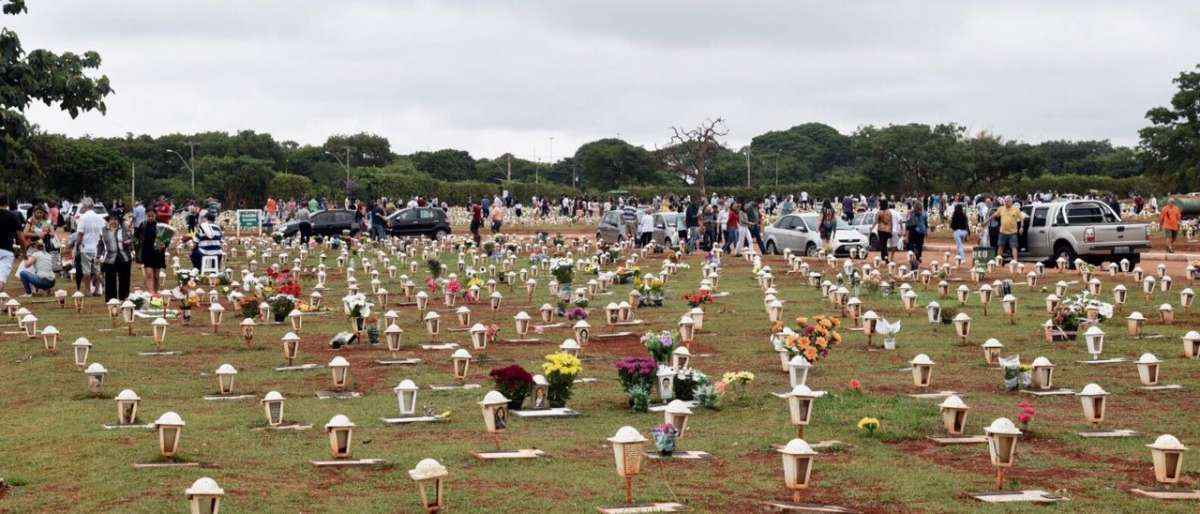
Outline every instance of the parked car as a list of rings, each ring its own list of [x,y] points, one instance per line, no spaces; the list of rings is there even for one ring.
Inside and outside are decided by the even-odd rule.
[[[413,207],[400,210],[386,217],[389,234],[396,237],[424,236],[439,240],[450,233],[451,229],[445,212],[439,208],[429,207]]]
[[[852,229],[867,237],[871,248],[877,248],[877,237],[874,233],[874,227],[876,223],[877,210],[870,210],[872,211],[859,212],[855,214],[849,224]]]
[[[653,241],[658,244],[669,248],[678,246],[680,243],[680,230],[686,231],[685,224],[685,218],[684,213],[668,212],[654,214],[654,231],[652,235]]]
[[[348,230],[352,236],[360,232],[360,227],[355,221],[355,211],[340,209],[331,210],[319,211],[310,215],[309,220],[312,226],[312,236],[338,237]],[[275,232],[284,238],[288,238],[298,234],[301,221],[292,220],[278,227]]]
[[[1060,257],[1066,258],[1068,265],[1073,267],[1076,258],[1082,258],[1087,261],[1119,261],[1126,258],[1132,263],[1140,262],[1140,252],[1150,247],[1148,225],[1143,223],[1127,223],[1104,202],[1097,200],[1062,200],[1053,202],[1022,206],[1021,210],[1027,215],[1024,225],[1024,234],[1019,240],[1021,249],[1020,260],[1054,262]]]
[[[597,226],[596,239],[610,243],[617,243],[636,236],[639,217],[643,214],[645,209],[629,207],[611,210],[603,215]]]
[[[786,249],[808,256],[816,255],[818,249],[824,245],[818,230],[820,216],[816,213],[788,214],[764,229],[763,239],[768,254],[780,253]],[[851,248],[868,249],[868,238],[854,229],[839,217],[833,236],[832,248],[835,256],[849,256]]]
[[[69,209],[66,217],[68,230],[72,231],[76,230],[77,222],[83,213],[80,210],[80,203],[75,203]],[[107,215],[107,210],[102,203],[95,203],[93,206],[93,212],[103,217]]]

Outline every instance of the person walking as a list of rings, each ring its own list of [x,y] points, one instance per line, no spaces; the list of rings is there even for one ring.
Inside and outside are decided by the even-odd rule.
[[[837,221],[836,213],[829,200],[825,200],[822,204],[818,226],[818,231],[822,241],[822,245],[831,250],[833,246],[833,236],[835,232]]]
[[[890,258],[890,254],[889,247],[892,236],[892,224],[893,226],[892,212],[888,207],[888,202],[884,199],[880,199],[875,228],[878,248],[881,257],[884,262],[889,262]]]
[[[727,220],[725,224],[725,243],[724,245],[725,251],[731,255],[738,255],[737,248],[740,220],[739,205],[735,203],[728,208]]]
[[[955,203],[951,217],[950,227],[953,232],[956,244],[957,253],[961,261],[965,261],[966,257],[965,248],[965,242],[969,234],[969,224],[961,201]]]
[[[96,213],[90,199],[85,199],[81,204],[81,209],[83,213],[77,223],[77,234],[80,252],[77,260],[79,267],[76,271],[81,278],[81,289],[86,295],[97,296],[98,284],[95,279],[97,274],[96,261],[100,236],[105,224],[103,217]]]
[[[104,296],[106,301],[114,299],[122,301],[129,297],[132,260],[132,235],[121,219],[110,215],[107,219],[107,224],[101,238],[99,259],[105,279]]]
[[[4,289],[6,282],[12,271],[15,259],[15,251],[21,231],[21,224],[20,215],[10,209],[8,196],[0,192],[0,292]]]
[[[761,225],[763,216],[759,205],[753,201],[748,201],[745,208],[745,223],[742,224],[747,228],[748,236],[748,240],[757,246],[760,255],[766,251],[761,236]]]
[[[490,216],[491,222],[491,230],[492,234],[499,234],[505,218],[506,210],[502,202],[493,202],[491,208]]]
[[[478,202],[471,202],[470,207],[472,215],[469,229],[476,245],[479,245],[481,241],[481,237],[480,230],[484,223],[484,217],[482,205]]]
[[[908,250],[913,253],[914,258],[914,262],[910,263],[910,268],[915,269],[920,266],[922,258],[925,237],[928,231],[928,217],[925,208],[921,202],[916,202],[912,210],[909,214],[906,223]]]
[[[1180,227],[1182,212],[1174,198],[1170,198],[1165,206],[1162,207],[1159,218],[1160,227],[1163,231],[1167,239],[1168,244],[1167,249],[1167,253],[1174,253],[1174,245],[1176,241]]]

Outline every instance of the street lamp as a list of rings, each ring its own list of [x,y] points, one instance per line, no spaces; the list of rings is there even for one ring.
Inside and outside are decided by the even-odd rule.
[[[185,160],[179,153],[171,149],[166,150],[168,153],[176,155],[190,173],[191,177],[191,190],[194,197],[195,189],[195,180],[194,157],[194,149],[197,143],[189,141],[184,144],[187,144],[190,150],[190,156],[189,160]]]
[[[346,171],[346,184],[347,196],[349,196],[351,179],[350,172],[350,154],[351,148],[347,146],[344,149],[346,153],[346,156],[344,161],[335,154],[327,150],[324,153],[333,157],[338,163],[340,165],[344,167]]]

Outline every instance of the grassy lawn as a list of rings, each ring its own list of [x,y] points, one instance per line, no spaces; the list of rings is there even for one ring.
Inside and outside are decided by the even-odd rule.
[[[329,251],[329,301],[338,311],[305,319],[299,361],[324,364],[337,354],[349,359],[358,400],[318,400],[313,392],[330,386],[329,370],[280,373],[282,326],[258,326],[255,349],[245,349],[235,327],[241,316],[230,306],[221,335],[210,335],[203,309],[192,327],[170,326],[166,346],[183,356],[142,357],[137,352],[153,350],[150,324],[139,320],[133,336],[112,330],[101,300],[89,298],[82,315],[38,297],[24,302],[45,324],[53,324],[64,334],[59,355],[44,354],[40,342],[15,335],[0,335],[0,408],[4,413],[0,475],[14,485],[0,501],[0,511],[179,512],[186,508],[183,492],[198,476],[212,476],[227,492],[225,507],[229,512],[418,512],[420,497],[406,471],[428,456],[449,468],[448,503],[450,512],[586,512],[624,502],[624,489],[605,439],[630,424],[647,436],[663,415],[629,412],[612,363],[625,356],[647,354],[634,340],[588,343],[582,376],[599,380],[577,386],[569,405],[584,415],[575,419],[513,420],[503,439],[505,448],[540,448],[551,457],[534,461],[480,462],[470,452],[493,448],[476,403],[489,389],[488,370],[515,362],[538,374],[541,361],[570,333],[548,329],[546,345],[490,346],[486,354],[497,362],[472,365],[470,382],[485,384],[481,390],[429,391],[427,385],[452,383],[450,351],[421,351],[425,331],[414,308],[396,306],[405,335],[405,356],[425,359],[419,366],[376,366],[387,350],[363,345],[332,352],[326,341],[349,326],[338,305],[346,284]],[[812,370],[808,385],[830,393],[817,401],[807,441],[841,440],[848,448],[823,454],[816,463],[807,499],[873,512],[1019,512],[1030,506],[987,506],[964,495],[995,487],[985,445],[937,447],[925,437],[942,433],[936,400],[916,400],[906,361],[921,352],[934,359],[933,388],[959,391],[970,408],[967,433],[977,434],[996,417],[1017,418],[1022,399],[1034,403],[1037,413],[1018,449],[1016,466],[1008,472],[1009,487],[1038,488],[1067,495],[1071,501],[1051,509],[1085,512],[1195,512],[1195,504],[1157,502],[1130,495],[1130,486],[1154,486],[1148,442],[1168,432],[1190,446],[1200,445],[1200,361],[1183,360],[1180,338],[1200,317],[1178,307],[1179,276],[1173,291],[1146,301],[1131,279],[1105,276],[1105,299],[1118,279],[1130,289],[1129,306],[1148,315],[1146,332],[1164,337],[1138,340],[1126,336],[1123,320],[1107,321],[1105,357],[1126,357],[1129,362],[1103,367],[1075,363],[1086,358],[1082,342],[1047,344],[1041,336],[1046,290],[1031,291],[1019,279],[1017,325],[1007,324],[997,297],[985,318],[974,293],[964,309],[975,321],[968,346],[958,346],[951,326],[928,326],[921,308],[906,316],[897,295],[863,294],[864,308],[904,322],[896,351],[867,351],[863,334],[842,330],[846,340]],[[731,294],[706,307],[705,330],[692,350],[693,365],[717,380],[724,371],[750,370],[757,376],[744,397],[726,395],[719,411],[697,409],[679,448],[712,452],[713,462],[646,462],[633,490],[638,501],[678,501],[702,512],[753,512],[759,500],[785,497],[779,455],[769,447],[792,439],[785,401],[770,395],[789,388],[768,341],[769,325],[760,290],[746,261],[727,257],[719,285]],[[1106,428],[1137,429],[1141,437],[1085,440],[1074,433],[1087,429],[1076,397],[1042,397],[1003,392],[1000,370],[985,366],[979,344],[993,336],[1026,363],[1041,355],[1057,364],[1055,383],[1075,389],[1096,381],[1110,393]],[[203,463],[204,468],[134,470],[132,464],[159,460],[156,434],[139,430],[103,430],[101,424],[116,422],[114,394],[127,387],[141,395],[140,419],[148,423],[170,409],[183,417],[182,459]],[[308,461],[330,457],[323,425],[337,413],[356,422],[354,457],[386,459],[390,465],[378,469],[316,470]],[[837,310],[775,256],[769,258],[789,321],[800,315],[837,314]],[[700,279],[700,257],[691,256],[690,266],[668,282],[666,306],[639,310],[645,329],[671,329],[688,307],[679,297],[696,289]],[[422,386],[417,407],[451,412],[447,423],[389,427],[379,419],[399,415],[392,388],[407,377]],[[498,314],[473,305],[474,317],[499,323],[502,337],[513,337],[513,315],[551,300],[543,273],[532,305],[524,302],[524,291],[501,288],[507,299]],[[90,360],[108,367],[107,400],[87,397],[85,377],[72,364],[69,344],[82,335],[94,343]],[[315,425],[308,431],[255,431],[265,423],[259,398],[272,389],[284,394],[286,418]],[[1183,384],[1184,391],[1143,392],[1132,361],[1146,351],[1161,357],[1164,382]],[[237,368],[236,392],[256,395],[247,401],[204,401],[218,390],[214,370],[225,362]],[[614,293],[592,302],[594,331],[607,333],[599,307],[624,298],[630,286],[614,286]],[[1167,301],[1179,309],[1174,325],[1157,324],[1157,305]],[[882,431],[870,437],[855,427],[867,416],[881,419]],[[1188,454],[1183,471],[1192,487],[1200,470],[1200,458]],[[451,310],[432,300],[449,328],[455,325]],[[938,295],[916,284],[920,307]],[[466,333],[443,333],[443,339],[470,346]],[[1048,271],[1047,284],[1080,278]],[[641,269],[658,271],[660,256],[650,256]],[[395,294],[402,288],[383,274],[384,285]],[[853,378],[862,382],[862,393],[848,390]],[[447,251],[441,259],[451,267],[458,258]],[[305,296],[315,282],[311,273],[303,282]],[[19,285],[11,281],[7,292],[16,297]],[[958,304],[949,298],[939,300],[947,309]],[[370,276],[356,273],[364,289]],[[413,279],[424,282],[423,265]],[[1005,270],[988,278],[1008,278]]]

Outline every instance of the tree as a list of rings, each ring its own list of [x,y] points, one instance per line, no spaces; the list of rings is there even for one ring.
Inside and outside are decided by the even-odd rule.
[[[350,148],[351,166],[382,167],[390,163],[395,158],[390,149],[390,143],[385,137],[367,133],[359,133],[350,135],[334,135],[329,137],[323,146],[324,150],[334,154],[343,159],[345,158],[346,149]]]
[[[573,165],[577,165],[580,178],[588,187],[603,190],[619,189],[620,185],[642,183],[653,174],[653,161],[649,153],[643,148],[631,145],[619,139],[609,138],[587,143],[579,147],[573,158]]]
[[[38,166],[47,184],[55,195],[67,198],[79,198],[92,195],[98,202],[118,197],[127,197],[130,185],[129,165],[127,160],[114,149],[90,139],[74,139],[59,135],[35,135],[29,143],[37,157]]]
[[[880,190],[910,193],[921,191],[931,191],[936,178],[944,176],[965,176],[967,169],[967,155],[960,141],[966,129],[956,124],[941,124],[934,126],[915,124],[893,125],[882,128],[871,126],[863,127],[856,133],[854,145],[860,169]]]
[[[277,173],[271,180],[268,187],[269,194],[274,197],[284,199],[293,199],[302,200],[312,195],[312,181],[307,177],[300,175],[285,173]]]
[[[717,138],[727,135],[728,131],[722,118],[704,120],[694,128],[671,127],[672,134],[668,147],[658,152],[661,165],[679,175],[689,182],[699,187],[701,196],[707,196],[705,174],[709,171],[713,155],[721,146]]]
[[[475,160],[465,151],[450,149],[444,149],[431,152],[420,152],[413,154],[411,158],[418,171],[426,174],[435,179],[453,181],[473,180],[477,178]]]
[[[1157,107],[1149,110],[1145,115],[1152,125],[1139,130],[1140,142],[1139,147],[1145,154],[1150,171],[1173,182],[1177,190],[1200,190],[1200,64],[1195,71],[1184,71],[1172,81],[1179,89],[1172,98],[1170,106]]]
[[[197,159],[196,168],[198,179],[203,187],[204,194],[212,195],[222,200],[225,205],[232,208],[237,207],[260,205],[265,201],[269,185],[274,175],[271,161],[244,156],[238,157],[223,157],[206,156]]]
[[[832,127],[821,123],[805,123],[783,131],[772,131],[753,137],[751,144],[752,153],[760,169],[769,169],[769,174],[773,178],[776,164],[778,164],[780,179],[786,182],[817,180],[823,179],[834,168],[849,165],[852,161],[851,138],[842,134]]]
[[[23,113],[32,101],[40,101],[49,106],[56,104],[73,118],[84,112],[94,110],[104,113],[107,109],[103,99],[112,92],[107,75],[93,79],[86,74],[87,70],[99,68],[101,61],[99,54],[93,51],[84,52],[82,56],[69,52],[59,55],[47,50],[39,49],[25,54],[17,34],[4,27],[0,32],[0,165],[7,164],[16,152],[22,152],[29,133],[29,125]],[[27,12],[25,0],[4,0],[3,13],[9,15],[16,15]]]

